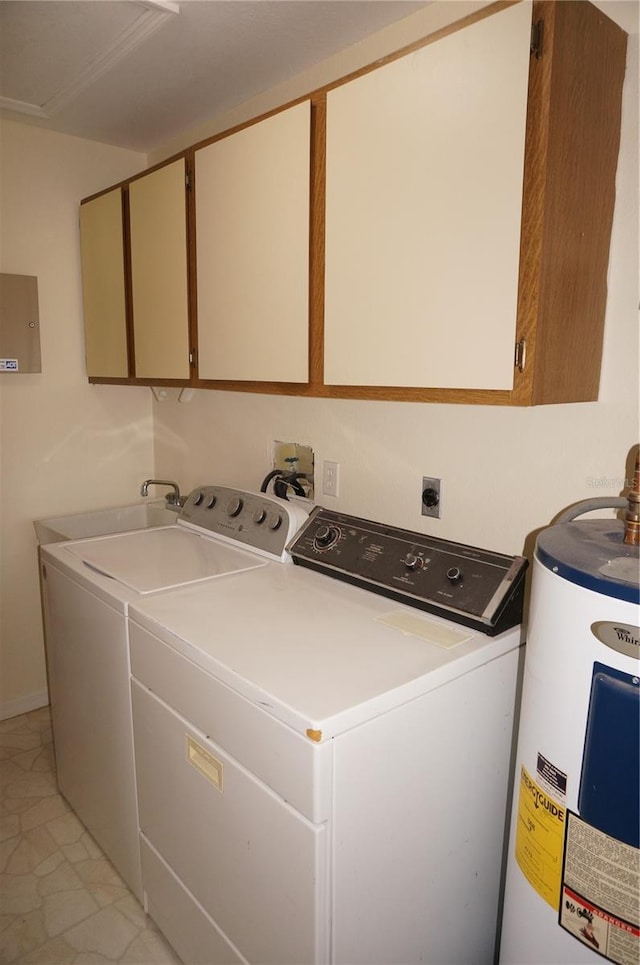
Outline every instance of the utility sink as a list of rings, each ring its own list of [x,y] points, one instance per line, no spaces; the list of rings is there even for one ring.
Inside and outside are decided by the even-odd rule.
[[[172,525],[177,520],[178,511],[168,509],[163,499],[149,502],[140,503],[77,514],[73,514],[34,521],[34,527],[39,545],[63,541],[87,538],[160,526]]]

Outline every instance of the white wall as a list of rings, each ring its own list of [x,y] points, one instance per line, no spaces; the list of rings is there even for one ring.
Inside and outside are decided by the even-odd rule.
[[[201,390],[189,405],[178,404],[175,389],[164,404],[154,404],[157,473],[178,480],[186,491],[199,483],[217,482],[257,488],[268,470],[271,440],[294,441],[313,445],[318,467],[325,458],[340,462],[340,497],[318,500],[344,511],[514,554],[531,550],[531,535],[570,503],[597,495],[618,496],[629,471],[628,455],[639,439],[638,409],[638,5],[601,2],[601,6],[636,29],[630,40],[609,280],[609,291],[600,397],[597,403],[539,407],[529,409],[289,398]],[[265,94],[208,127],[218,131],[332,80],[430,31],[444,13],[464,11],[477,4],[438,3],[277,89]],[[428,521],[419,513],[422,474],[443,478],[443,515],[440,521]],[[206,136],[203,127],[167,147],[166,153]]]
[[[135,501],[141,480],[153,472],[153,433],[149,390],[137,387],[91,387],[84,371],[78,215],[79,200],[146,167],[144,155],[45,131],[29,125],[3,121],[0,142],[0,272],[35,275],[38,279],[42,361],[42,374],[0,373],[0,719],[46,703],[46,679],[39,596],[36,542],[31,520],[81,509]]]

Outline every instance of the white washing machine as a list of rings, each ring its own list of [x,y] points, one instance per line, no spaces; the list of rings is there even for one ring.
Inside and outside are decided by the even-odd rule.
[[[141,877],[131,711],[128,612],[131,602],[181,586],[209,581],[289,559],[284,547],[309,513],[302,504],[217,486],[205,486],[192,492],[175,525],[41,547],[41,577],[49,685],[58,781],[62,793],[136,895],[143,898]]]
[[[524,561],[316,508],[290,547],[296,566],[270,566],[138,601],[130,609],[133,709],[145,906],[186,963],[301,965],[401,965],[480,965],[494,961],[519,648]]]

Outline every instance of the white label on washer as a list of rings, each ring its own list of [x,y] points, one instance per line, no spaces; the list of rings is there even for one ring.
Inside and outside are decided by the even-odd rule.
[[[558,923],[580,941],[610,961],[622,965],[636,965],[640,959],[640,850],[616,839],[583,821],[577,814],[569,811],[567,815],[567,826],[561,898]]]
[[[19,371],[19,363],[18,359],[0,359],[0,371]]]
[[[444,625],[424,617],[404,611],[395,611],[376,617],[376,621],[399,630],[404,634],[418,637],[428,642],[445,649],[450,649],[470,640],[473,635],[471,631]]]

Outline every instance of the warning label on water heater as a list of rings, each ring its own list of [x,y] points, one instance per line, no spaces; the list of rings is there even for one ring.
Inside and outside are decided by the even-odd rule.
[[[539,781],[551,794],[555,799],[564,802],[566,798],[567,782],[567,774],[554,765],[546,758],[542,754],[538,752],[536,770]]]
[[[608,960],[619,965],[636,965],[640,960],[640,853],[638,849],[615,839],[585,822],[576,813],[568,812],[566,844],[562,881],[562,897],[559,912],[559,924],[583,943],[592,948]]]
[[[556,910],[559,906],[565,821],[565,808],[551,797],[529,774],[523,766],[521,772],[515,852],[517,862],[526,878],[539,895]]]

